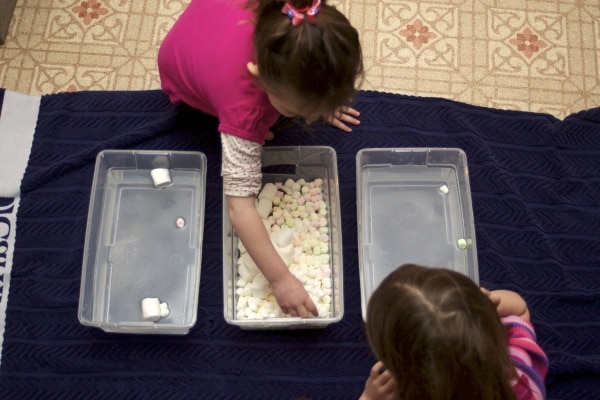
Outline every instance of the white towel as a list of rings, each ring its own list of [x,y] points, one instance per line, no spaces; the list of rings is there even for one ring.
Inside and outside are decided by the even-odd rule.
[[[4,98],[0,115],[0,197],[15,197],[19,195],[21,182],[28,162],[39,111],[41,97],[12,92],[7,90],[4,94]]]
[[[27,166],[38,116],[41,97],[21,94],[5,90],[0,117],[0,198],[0,250],[0,362],[1,360],[10,279],[15,242],[17,215],[20,198],[20,186]]]

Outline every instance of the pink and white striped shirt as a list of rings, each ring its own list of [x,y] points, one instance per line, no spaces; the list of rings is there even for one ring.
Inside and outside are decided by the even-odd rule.
[[[548,370],[548,359],[542,348],[537,344],[535,332],[533,326],[527,321],[517,316],[509,316],[501,319],[503,324],[508,327],[508,346],[510,355],[517,372],[518,378],[511,382],[515,394],[518,400],[542,400],[546,398],[544,380]]]

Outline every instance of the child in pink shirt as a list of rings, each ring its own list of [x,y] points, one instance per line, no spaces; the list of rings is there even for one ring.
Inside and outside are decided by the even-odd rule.
[[[158,54],[158,64],[162,87],[173,102],[182,102],[219,118],[222,146],[222,175],[228,210],[233,227],[250,255],[270,283],[282,311],[293,316],[307,317],[318,314],[317,308],[299,280],[290,272],[272,244],[255,206],[256,197],[261,187],[261,147],[272,134],[270,128],[280,116],[302,117],[308,124],[320,118],[345,131],[350,131],[348,124],[358,124],[358,112],[349,106],[355,91],[355,83],[362,73],[362,59],[358,33],[350,24],[346,17],[323,0],[193,0],[164,39]]]
[[[420,400],[494,399],[541,400],[545,398],[544,379],[548,369],[548,358],[537,343],[528,308],[522,297],[515,292],[504,290],[488,291],[480,288],[469,278],[453,270],[408,264],[400,267],[385,278],[371,296],[367,309],[366,333],[371,347],[379,361],[373,367],[360,400],[387,399]]]

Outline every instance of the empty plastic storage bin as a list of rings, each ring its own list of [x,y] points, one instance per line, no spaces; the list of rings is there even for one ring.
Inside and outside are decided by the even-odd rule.
[[[371,294],[387,275],[402,264],[413,263],[433,267],[444,267],[463,273],[478,283],[478,271],[472,206],[468,176],[466,155],[461,149],[449,148],[382,148],[378,149],[364,149],[358,152],[356,158],[359,259],[363,319],[366,318],[366,307]]]
[[[239,240],[231,224],[228,213],[225,195],[223,195],[223,255],[224,273],[223,277],[224,317],[227,322],[245,329],[281,329],[304,328],[322,328],[343,318],[343,273],[339,191],[336,154],[333,148],[322,146],[300,146],[296,147],[266,147],[262,149],[263,186],[268,183],[285,183],[289,179],[297,181],[302,179],[311,183],[318,179],[322,180],[322,196],[327,208],[328,245],[327,267],[331,270],[331,283],[330,306],[325,308],[325,314],[318,317],[306,318],[284,316],[248,317],[237,310],[240,299],[237,282],[239,281],[238,264],[241,254]],[[296,266],[289,266],[292,271]],[[312,298],[317,303],[318,299]]]
[[[109,332],[152,334],[186,334],[196,321],[200,278],[205,195],[206,157],[201,152],[105,150],[98,154],[91,194],[83,260],[78,318],[82,324],[97,327]]]

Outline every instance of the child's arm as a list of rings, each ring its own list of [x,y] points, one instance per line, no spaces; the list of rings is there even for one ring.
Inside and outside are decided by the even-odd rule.
[[[279,305],[284,313],[305,318],[314,315],[318,315],[318,310],[302,284],[289,270],[275,249],[261,219],[256,210],[255,196],[241,197],[227,196],[228,211],[232,225],[250,256],[270,283]]]
[[[382,361],[378,361],[371,369],[370,374],[365,384],[364,390],[359,400],[393,400],[394,398],[395,381],[389,370],[380,371],[384,368]]]
[[[505,290],[500,290],[488,291],[487,289],[481,288],[481,289],[490,299],[496,307],[498,314],[501,318],[511,315],[517,316],[527,321],[530,321],[530,314],[525,300],[516,292]]]

